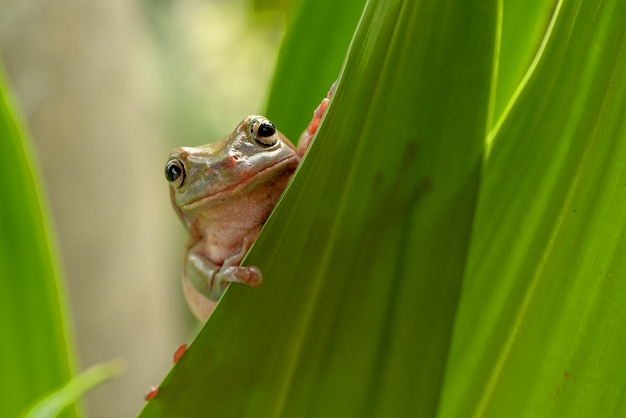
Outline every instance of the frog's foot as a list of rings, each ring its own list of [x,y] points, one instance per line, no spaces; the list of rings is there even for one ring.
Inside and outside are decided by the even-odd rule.
[[[145,401],[149,401],[153,399],[158,393],[158,386],[154,385],[151,385],[148,389],[148,391],[144,396]]]
[[[187,268],[183,280],[183,286],[186,299],[193,313],[201,322],[205,322],[209,317],[215,308],[217,302],[227,287],[229,283],[234,282],[244,283],[252,287],[258,287],[262,282],[262,276],[260,270],[256,267],[252,266],[248,267],[234,266],[220,267],[213,265],[214,270],[201,275],[196,273],[199,272],[192,263],[187,263]],[[206,260],[204,264],[209,264]]]
[[[255,266],[240,266],[241,262],[247,253],[254,241],[251,237],[245,237],[242,243],[242,247],[239,252],[224,260],[223,265],[216,272],[214,278],[214,283],[220,289],[225,289],[228,283],[236,282],[246,284],[251,287],[258,287],[262,282],[262,275],[260,269]]]
[[[177,363],[180,360],[187,350],[188,346],[187,344],[182,344],[182,345],[178,347],[175,351],[173,355],[173,363]]]
[[[215,275],[215,280],[217,283],[218,287],[224,287],[229,283],[235,282],[238,283],[243,283],[251,287],[258,287],[262,282],[262,274],[258,267],[254,266],[230,266],[218,271]]]
[[[326,98],[324,98],[315,110],[313,114],[313,117],[306,130],[301,136],[299,140],[297,149],[297,153],[302,157],[307,149],[313,137],[317,131],[319,125],[326,111],[331,98],[334,92],[336,86],[336,82],[334,82],[328,92]]]

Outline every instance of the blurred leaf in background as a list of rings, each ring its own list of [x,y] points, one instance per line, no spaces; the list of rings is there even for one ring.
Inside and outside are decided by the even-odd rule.
[[[250,0],[213,1],[195,0],[176,2],[160,0],[142,0],[143,10],[157,48],[157,65],[162,82],[160,88],[164,99],[163,122],[161,127],[167,130],[172,146],[204,144],[218,139],[231,131],[244,115],[261,113],[263,103],[275,64],[278,47],[284,31],[285,11],[277,8],[279,4],[268,4],[259,11],[251,10]]]
[[[125,368],[124,362],[118,359],[105,363],[101,363],[91,367],[72,378],[69,382],[62,387],[46,396],[28,409],[24,415],[25,418],[45,418],[58,416],[67,406],[78,402],[85,396],[86,392],[105,381],[115,377],[124,372]]]
[[[13,108],[2,73],[0,73],[0,151],[5,165],[1,188],[3,195],[0,211],[0,328],[2,332],[2,343],[0,347],[0,416],[15,417],[37,399],[63,385],[70,380],[73,362],[70,349],[72,338],[66,318],[66,307],[62,281],[58,276],[46,206],[39,188],[37,171],[32,160],[31,147]],[[74,416],[76,411],[72,410],[65,416]]]

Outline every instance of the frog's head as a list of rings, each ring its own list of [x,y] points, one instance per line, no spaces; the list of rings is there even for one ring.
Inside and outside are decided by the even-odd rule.
[[[165,168],[165,176],[169,183],[174,206],[184,212],[207,208],[215,204],[228,201],[240,196],[256,186],[270,183],[284,171],[294,171],[300,159],[293,146],[275,127],[269,120],[261,116],[252,115],[244,119],[231,134],[215,142],[195,148],[189,147],[176,148],[171,153]]]

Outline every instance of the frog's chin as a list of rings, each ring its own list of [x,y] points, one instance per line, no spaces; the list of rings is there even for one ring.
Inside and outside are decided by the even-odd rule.
[[[230,196],[235,196],[239,193],[242,193],[247,187],[256,182],[273,173],[278,177],[290,168],[294,171],[299,161],[298,155],[294,154],[278,161],[258,171],[244,180],[240,182],[220,190],[209,195],[198,198],[187,203],[181,204],[180,207],[182,210],[187,211],[205,207],[215,203],[224,201]]]

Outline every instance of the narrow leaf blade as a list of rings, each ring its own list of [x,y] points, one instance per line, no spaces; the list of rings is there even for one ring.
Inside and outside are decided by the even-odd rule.
[[[38,181],[31,162],[28,143],[21,131],[6,91],[3,74],[0,74],[0,153],[3,157],[6,173],[0,181],[3,197],[0,214],[0,327],[3,331],[3,342],[0,346],[0,385],[3,389],[0,394],[0,416],[16,416],[37,398],[70,380],[71,370],[68,349],[68,328],[64,318],[64,308],[61,284],[56,273],[45,212],[38,189]]]

